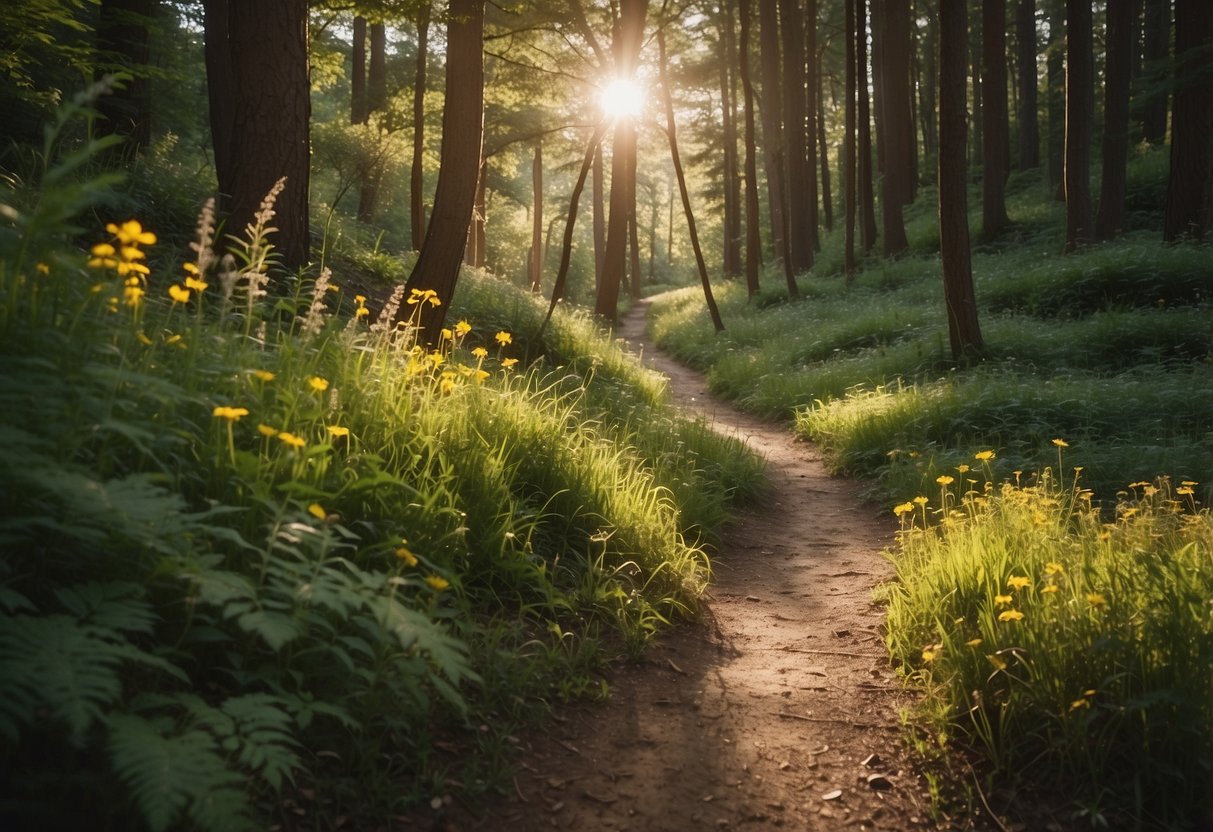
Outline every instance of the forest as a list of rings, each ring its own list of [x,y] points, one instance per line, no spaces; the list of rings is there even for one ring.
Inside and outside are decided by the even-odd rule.
[[[519,789],[520,736],[542,731],[568,707],[609,701],[617,669],[637,666],[672,630],[702,624],[729,524],[782,497],[759,452],[672,401],[667,384],[619,334],[625,315],[643,312],[652,344],[701,376],[711,394],[814,447],[839,485],[884,515],[891,577],[876,586],[883,664],[909,694],[897,738],[929,794],[930,829],[1213,829],[1213,259],[1213,2],[1192,0],[15,0],[0,17],[0,817],[5,829],[395,829],[441,823],[452,806],[482,821]]]

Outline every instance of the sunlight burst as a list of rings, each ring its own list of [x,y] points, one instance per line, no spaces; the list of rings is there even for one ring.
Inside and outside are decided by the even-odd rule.
[[[599,103],[605,115],[610,119],[627,118],[633,118],[639,116],[643,110],[644,104],[644,89],[635,79],[619,78],[612,81],[599,92]]]

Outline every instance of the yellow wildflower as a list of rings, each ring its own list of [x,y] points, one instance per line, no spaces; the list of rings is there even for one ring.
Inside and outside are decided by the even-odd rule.
[[[984,641],[980,638],[975,638],[967,641],[965,646],[974,647],[980,646]]]
[[[175,284],[168,287],[168,294],[174,304],[180,303],[184,304],[190,300],[190,290]]]
[[[1064,439],[1060,438],[1055,438],[1051,440],[1053,445],[1059,448],[1069,447],[1068,443]]]
[[[303,439],[291,433],[284,431],[277,433],[277,437],[284,443],[291,447],[296,449],[304,447],[306,443]]]
[[[920,506],[925,506],[929,502],[929,498],[922,496],[916,496],[912,502]]]
[[[278,434],[278,429],[260,422],[257,427],[258,432],[269,439]]]
[[[330,435],[335,438],[341,438],[348,437],[350,433],[349,428],[335,425],[331,425],[327,426],[327,430]]]
[[[1099,593],[1092,592],[1087,594],[1086,598],[1091,605],[1097,608],[1106,606],[1107,602],[1106,597]]]
[[[275,373],[265,370],[258,369],[251,371],[251,375],[258,380],[264,383],[267,383],[275,378]]]
[[[146,346],[152,345],[152,341],[143,331],[139,331],[136,336],[140,343]]]
[[[904,502],[894,506],[893,513],[899,517],[913,511],[915,506],[910,502]]]
[[[487,357],[488,353],[484,347],[477,347],[472,350],[473,356],[480,359]]]
[[[35,264],[35,270],[40,274],[45,276],[50,274],[50,268],[48,264],[44,262],[39,262]]]
[[[1003,622],[1016,621],[1022,620],[1024,618],[1024,614],[1017,610],[1007,610],[999,614],[998,619]]]
[[[921,655],[924,662],[932,662],[942,651],[942,644],[932,644],[923,648]]]
[[[945,486],[949,485],[954,482],[954,478],[947,475],[943,475],[936,478],[936,482],[941,485]]]
[[[309,387],[314,391],[318,393],[323,392],[328,389],[329,383],[325,378],[317,376],[310,376],[307,380]]]
[[[456,335],[463,336],[470,332],[472,328],[470,324],[465,320],[460,320],[455,326]]]
[[[425,582],[429,587],[438,592],[440,592],[450,586],[449,581],[437,575],[430,575],[425,578]]]
[[[1008,595],[996,594],[994,600],[997,606],[1003,606],[1010,605],[1013,600],[1012,596]]]
[[[191,276],[187,276],[184,281],[185,287],[200,293],[206,290],[209,284],[201,280]]]
[[[495,336],[495,340],[499,345],[504,346],[508,345],[512,343],[512,337],[510,333],[505,331],[498,331]]]
[[[247,409],[242,407],[216,406],[213,410],[213,416],[216,418],[222,418],[231,421],[236,421],[249,413]]]
[[[1046,562],[1045,569],[1045,575],[1051,575],[1061,574],[1065,572],[1063,565],[1057,562]]]
[[[970,466],[967,464],[961,464],[957,466],[957,471],[962,474],[966,473],[970,470]]]
[[[328,516],[326,511],[322,506],[317,503],[313,503],[308,506],[308,513],[317,518],[323,520]]]
[[[1031,585],[1031,579],[1025,576],[1009,576],[1008,585],[1012,590],[1019,590],[1027,587]]]
[[[442,328],[440,331],[440,336],[441,340],[453,340],[454,334],[452,330],[448,328]]]
[[[1042,594],[1052,594],[1058,592],[1058,587],[1054,584],[1048,584],[1040,589]]]
[[[406,547],[406,541],[402,541],[402,545],[395,549],[395,554],[404,564],[408,568],[412,568],[418,565],[418,560],[414,554]]]
[[[509,369],[513,367],[519,360],[515,358],[504,358],[501,362],[502,367],[505,369]]]
[[[1006,661],[996,654],[988,654],[987,659],[1000,671],[1005,671],[1007,667]]]
[[[979,461],[988,461],[993,459],[997,456],[994,450],[984,450],[975,454],[975,458]]]
[[[145,245],[154,245],[157,239],[155,233],[144,231],[137,220],[132,219],[125,222],[120,226],[110,222],[106,226],[107,232],[114,235],[124,244]]]

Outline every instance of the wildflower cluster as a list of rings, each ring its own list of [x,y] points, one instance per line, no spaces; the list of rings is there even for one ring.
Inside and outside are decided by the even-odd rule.
[[[112,311],[117,311],[119,301],[131,309],[139,309],[143,302],[150,270],[145,262],[147,256],[142,247],[154,245],[157,240],[155,233],[144,230],[137,220],[131,219],[120,224],[110,223],[106,225],[106,230],[111,236],[109,240],[92,246],[86,267],[103,272],[109,272],[121,280],[121,295],[111,294],[107,299],[107,306]],[[93,285],[93,293],[101,293],[106,287],[104,282]]]

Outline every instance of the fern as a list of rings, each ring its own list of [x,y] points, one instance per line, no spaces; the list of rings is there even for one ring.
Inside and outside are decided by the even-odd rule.
[[[163,718],[152,720],[129,714],[121,714],[110,719],[109,748],[114,773],[130,788],[137,805],[152,832],[159,832],[178,825],[183,817],[204,828],[230,830],[253,829],[243,780],[238,772],[228,767],[216,738],[202,728],[192,727],[178,733],[172,733],[170,721]]]

